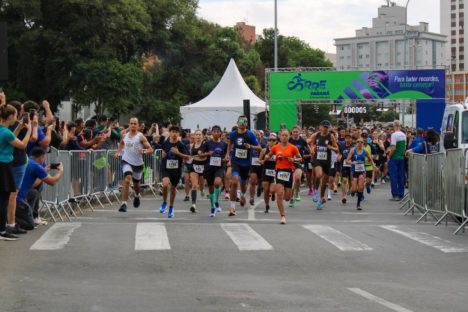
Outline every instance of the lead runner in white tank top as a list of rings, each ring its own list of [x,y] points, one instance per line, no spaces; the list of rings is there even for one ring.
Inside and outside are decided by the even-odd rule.
[[[144,149],[143,143],[142,145],[140,136],[144,134],[137,132],[137,134],[132,136],[128,133],[123,137],[124,145],[124,152],[122,158],[122,160],[133,166],[140,166],[144,164],[143,157],[140,151]]]

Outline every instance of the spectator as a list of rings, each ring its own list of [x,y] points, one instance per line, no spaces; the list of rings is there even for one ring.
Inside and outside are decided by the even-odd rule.
[[[15,240],[19,237],[13,233],[16,224],[7,224],[7,213],[9,197],[11,193],[16,192],[16,186],[12,169],[14,148],[25,149],[29,140],[31,132],[31,123],[29,122],[23,126],[27,128],[27,132],[23,140],[19,140],[9,128],[11,126],[17,121],[17,111],[12,105],[2,105],[0,108],[0,238],[4,240]]]
[[[399,201],[404,198],[405,178],[405,157],[406,145],[407,139],[405,134],[401,130],[401,126],[400,121],[396,120],[393,124],[394,131],[391,135],[390,144],[389,150],[388,148],[389,169],[391,181],[391,190],[392,196],[391,200],[395,201]]]
[[[98,144],[99,149],[103,149],[108,150],[117,148],[118,143],[120,142],[121,134],[120,128],[118,126],[118,122],[115,120],[109,120],[106,115],[101,115],[98,119],[98,125],[95,130],[95,135],[101,135],[104,137],[100,144]]]
[[[27,152],[29,156],[31,149],[37,146],[47,149],[51,142],[52,131],[55,127],[54,123],[48,125],[45,129],[46,133],[44,131],[40,126],[37,128],[37,140],[33,142],[33,141],[29,142],[27,148]],[[28,101],[24,103],[23,108],[25,112],[29,112],[32,118],[38,114],[40,107],[36,102],[32,101]],[[48,120],[46,116],[46,123]]]
[[[40,193],[39,188],[43,182],[49,185],[53,186],[61,179],[63,172],[63,163],[57,164],[56,168],[51,168],[52,164],[44,168],[45,158],[46,152],[41,148],[35,146],[31,152],[23,182],[17,197],[17,202],[18,208],[16,212],[16,221],[23,228],[27,230],[31,230],[38,225],[45,225],[48,223],[39,217],[39,209]],[[50,176],[48,172],[53,169],[59,170],[54,176]]]

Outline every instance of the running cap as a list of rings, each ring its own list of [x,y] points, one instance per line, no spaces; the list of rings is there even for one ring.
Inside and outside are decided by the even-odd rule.
[[[321,123],[322,126],[326,127],[330,127],[331,125],[331,123],[327,120],[323,120]]]

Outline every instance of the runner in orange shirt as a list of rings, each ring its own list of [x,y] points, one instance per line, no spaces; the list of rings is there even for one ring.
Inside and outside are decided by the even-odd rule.
[[[266,162],[274,155],[276,155],[276,166],[275,184],[274,189],[277,195],[277,204],[281,216],[280,223],[285,225],[286,221],[284,204],[284,200],[288,201],[291,199],[293,180],[293,173],[295,169],[294,162],[301,161],[302,160],[301,155],[297,147],[290,143],[289,142],[290,134],[289,130],[285,129],[280,131],[280,143],[272,147],[269,153],[265,158]]]

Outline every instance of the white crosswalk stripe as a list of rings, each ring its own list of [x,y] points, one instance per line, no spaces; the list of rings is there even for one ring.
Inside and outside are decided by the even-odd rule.
[[[431,235],[427,233],[415,231],[408,228],[404,228],[400,226],[390,225],[384,225],[380,227],[389,231],[396,233],[413,240],[425,245],[439,250],[445,253],[457,253],[468,252],[468,247],[457,244],[440,238],[436,236]]]
[[[68,243],[73,232],[77,229],[83,225],[80,223],[56,223],[47,230],[30,248],[30,250],[59,250],[64,248]]]
[[[244,251],[267,250],[273,250],[273,247],[247,224],[227,224],[225,223],[220,225],[222,228],[237,246],[239,250]]]
[[[167,250],[171,249],[167,232],[165,225],[162,223],[138,223],[136,228],[135,241],[135,250]]]
[[[333,228],[328,226],[318,225],[304,225],[303,227],[308,230],[330,243],[342,251],[369,251],[373,249],[360,241],[355,240],[347,235]]]

